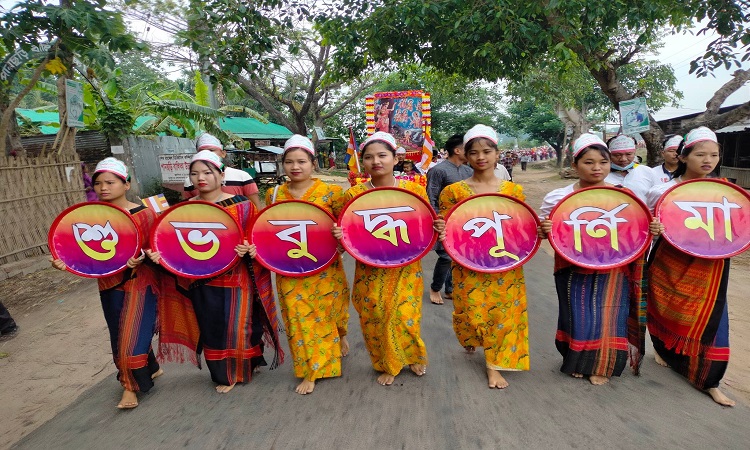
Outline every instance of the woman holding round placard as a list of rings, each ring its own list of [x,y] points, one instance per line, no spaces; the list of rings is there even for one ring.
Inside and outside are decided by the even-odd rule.
[[[556,347],[563,357],[561,372],[580,378],[587,376],[593,385],[605,385],[612,376],[620,376],[629,358],[634,372],[638,372],[644,349],[644,333],[642,299],[643,257],[628,265],[606,270],[598,270],[575,265],[556,253],[554,274],[559,304],[558,328],[555,339]],[[539,233],[543,239],[552,231],[552,225],[549,216],[554,207],[567,195],[584,188],[612,186],[604,181],[610,171],[610,152],[606,144],[597,136],[587,133],[581,135],[573,144],[573,165],[579,176],[579,182],[554,190],[545,196],[541,210],[542,222]],[[650,231],[654,232],[658,225],[652,222]]]
[[[283,358],[278,341],[277,321],[269,271],[241,261],[237,265],[216,277],[198,280],[178,277],[178,285],[185,290],[191,302],[200,332],[200,343],[213,381],[217,383],[216,392],[227,393],[232,390],[236,383],[249,382],[255,369],[267,364],[263,356],[264,342],[275,347],[276,352],[272,369]],[[244,230],[255,212],[254,207],[245,196],[228,194],[221,189],[224,178],[224,165],[216,154],[203,149],[192,158],[190,166],[190,180],[198,190],[198,196],[189,199],[216,203],[238,220]],[[245,241],[234,248],[239,257],[249,256],[253,258],[257,252],[255,246]],[[148,251],[148,256],[158,264],[161,258],[158,252]],[[178,320],[169,315],[166,320]]]
[[[374,369],[382,374],[376,380],[381,385],[392,385],[396,377],[407,364],[418,377],[425,374],[428,361],[425,347],[420,334],[422,297],[424,288],[421,262],[418,260],[405,266],[392,268],[379,268],[357,261],[352,292],[352,301],[359,315],[364,338]],[[413,182],[395,179],[394,174],[397,144],[392,134],[377,131],[363,143],[361,154],[364,169],[371,177],[368,182],[353,186],[344,193],[344,203],[371,189],[382,187],[396,187],[407,190],[428,201],[425,188]],[[445,221],[437,218],[434,223],[434,228],[443,238]],[[341,227],[334,227],[334,236],[341,240],[343,234]]]
[[[293,362],[295,376],[303,380],[294,390],[299,394],[313,393],[316,379],[341,376],[341,358],[349,353],[349,345],[346,337],[348,326],[349,289],[340,256],[331,266],[313,276],[295,277],[276,274],[276,286]],[[312,142],[304,136],[294,134],[285,144],[282,159],[284,171],[291,181],[266,192],[266,204],[270,205],[282,200],[303,200],[316,204],[337,217],[343,206],[343,191],[340,186],[325,183],[312,177],[315,152]]]
[[[154,335],[157,313],[157,294],[158,278],[156,268],[148,261],[144,262],[144,254],[139,257],[132,257],[127,262],[128,269],[117,274],[98,279],[102,307],[109,331],[114,362],[118,370],[117,377],[124,389],[123,395],[117,407],[121,409],[131,409],[138,406],[137,392],[147,392],[154,386],[153,379],[163,374],[152,350],[151,342]],[[133,203],[125,197],[130,187],[130,178],[127,168],[123,162],[114,158],[107,158],[97,164],[92,180],[93,189],[99,200],[121,208],[129,212],[139,229],[142,245],[147,245],[149,235],[156,218],[155,213],[145,206]],[[64,271],[67,265],[60,259],[52,260],[52,266]]]
[[[659,239],[649,257],[648,276],[648,327],[656,354],[656,360],[660,365],[670,367],[688,379],[693,386],[708,393],[716,403],[725,406],[734,406],[736,402],[728,397],[718,388],[728,365],[729,353],[729,323],[727,305],[727,287],[729,275],[730,259],[709,259],[692,256],[680,251],[663,239]],[[653,209],[661,196],[667,189],[684,181],[709,177],[718,164],[720,157],[719,147],[715,133],[704,126],[690,131],[678,148],[678,166],[669,182],[653,187],[648,194],[649,207]]]
[[[504,389],[509,385],[500,371],[512,371],[529,370],[529,354],[527,305],[524,274],[521,267],[500,273],[479,273],[453,262],[452,273],[454,282],[453,301],[454,306],[453,319],[454,331],[459,342],[471,354],[479,347],[483,347],[489,388]],[[496,193],[503,194],[523,201],[525,197],[521,185],[495,177],[495,168],[501,154],[497,146],[498,138],[493,128],[483,125],[476,125],[463,136],[464,152],[473,172],[472,177],[447,186],[441,193],[439,202],[441,215],[445,215],[462,200],[479,194]]]

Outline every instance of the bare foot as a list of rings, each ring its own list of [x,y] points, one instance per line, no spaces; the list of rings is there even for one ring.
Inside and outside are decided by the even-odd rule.
[[[657,353],[655,353],[655,360],[658,365],[665,367],[670,367],[662,357]]]
[[[313,392],[315,386],[315,382],[306,379],[302,379],[304,380],[296,387],[295,392],[299,394],[304,395],[309,394]]]
[[[163,375],[164,374],[164,370],[160,368],[159,370],[151,375],[151,379],[153,380]]]
[[[344,357],[348,355],[350,350],[350,347],[347,339],[346,336],[341,336],[340,340],[341,352],[341,356]]]
[[[487,368],[487,377],[488,375],[489,388],[504,389],[510,385],[504,378],[498,370]]]
[[[446,292],[445,295],[445,299],[452,300],[453,298],[453,293],[451,292]]]
[[[592,375],[589,377],[589,381],[594,385],[603,385],[609,382],[609,378],[608,377]]]
[[[466,346],[464,347],[467,353],[471,354],[475,353],[476,349],[474,346]]]
[[[583,374],[579,373],[572,373],[571,376],[575,378],[583,378]]]
[[[138,402],[136,394],[134,391],[124,390],[121,400],[117,406],[118,409],[132,409],[138,406]]]
[[[377,379],[377,382],[381,385],[385,386],[389,386],[392,385],[395,379],[395,376],[386,373],[382,373]]]
[[[229,392],[235,387],[236,383],[232,383],[231,385],[217,385],[215,390],[219,393],[225,394]]]
[[[715,402],[723,406],[728,406],[730,407],[735,406],[736,402],[725,395],[717,388],[710,388],[705,391],[712,397]]]
[[[256,374],[261,372],[261,366],[257,366],[253,369],[253,373],[255,373]]]
[[[432,291],[430,288],[430,299],[431,303],[438,305],[440,305],[444,304],[443,298],[442,297],[439,291]]]
[[[414,373],[418,376],[423,376],[426,372],[426,366],[421,364],[413,364],[409,365],[409,367],[413,373]]]

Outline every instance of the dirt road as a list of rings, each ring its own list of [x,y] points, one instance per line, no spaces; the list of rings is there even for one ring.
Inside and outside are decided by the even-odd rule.
[[[119,386],[115,379],[107,331],[100,305],[95,281],[48,269],[39,273],[0,282],[3,301],[22,328],[16,339],[0,344],[0,448],[7,448],[49,421],[34,437],[22,446],[35,449],[44,442],[54,445],[56,433],[72,424],[63,420],[76,410],[80,421],[95,425],[117,413],[114,406],[119,398]],[[732,411],[722,409],[666,371],[660,372],[651,360],[646,367],[649,389],[668,380],[678,400],[695,401],[707,415],[715,414],[719,420],[748,416],[747,407],[750,403],[750,295],[750,252],[733,259],[729,287],[730,320],[732,355],[725,381],[729,395],[744,404]],[[320,393],[316,388],[315,399],[298,400],[288,388],[294,384],[287,364],[276,373],[264,374],[265,380],[274,379],[273,390],[276,396],[285,396],[285,406],[300,408],[300,414],[310,417],[318,410],[312,400],[324,402],[324,408],[334,408],[325,392],[335,396],[340,391],[354,400],[353,409],[362,401],[372,401],[378,408],[371,413],[379,416],[386,407],[396,414],[381,423],[373,416],[365,423],[348,420],[345,411],[333,422],[324,421],[335,430],[337,421],[366,429],[365,436],[379,436],[397,421],[400,413],[409,414],[399,402],[399,394],[388,393],[381,399],[371,381],[357,320],[354,313],[349,325],[353,335],[360,335],[348,365],[353,374],[345,380],[321,383]],[[530,315],[533,333],[532,349],[540,355],[529,374],[518,378],[523,394],[539,400],[543,410],[551,404],[533,391],[535,385],[544,390],[547,383],[562,383],[554,399],[562,401],[592,390],[559,378],[556,371],[559,364],[553,346],[555,307],[551,287],[544,285],[529,292]],[[469,386],[481,381],[481,368],[459,375],[472,378],[468,381],[443,374],[432,386],[416,387],[428,399],[433,397],[424,389],[443,389],[449,397],[448,410],[431,410],[424,420],[438,434],[441,427],[461,430],[462,423],[448,423],[444,414],[452,408],[464,411],[481,425],[463,423],[467,430],[460,432],[460,442],[491,443],[472,436],[468,431],[493,425],[481,416],[471,415],[458,399],[484,404],[485,391],[473,391]],[[426,302],[424,328],[434,327],[428,336],[432,363],[435,367],[465,363],[465,358],[452,347],[455,340],[449,325],[449,306],[436,311]],[[559,178],[552,169],[541,169],[532,163],[527,172],[515,171],[516,181],[523,185],[530,205],[537,209],[546,192],[571,182]],[[193,382],[202,390],[208,382],[208,374],[172,365],[165,380],[168,386],[156,390],[149,403],[179,394],[176,390],[184,388],[191,392]],[[539,255],[531,262],[540,279],[549,285],[551,277],[551,248],[544,243],[546,258]],[[119,424],[134,430],[149,424],[159,424],[162,413]],[[181,400],[180,405],[192,414],[193,425],[203,429],[200,409]],[[614,381],[615,389],[623,389],[643,398],[632,376],[623,384]],[[95,429],[83,443],[106,442],[107,431]],[[544,412],[538,411],[525,416],[530,422],[518,421],[519,426],[544,419]],[[673,430],[660,430],[657,435],[681,434],[682,423],[676,419]],[[253,383],[239,390],[245,396],[259,387]],[[336,441],[346,447],[355,438],[346,436]],[[304,444],[306,437],[300,435],[287,442]],[[414,387],[416,380],[406,376],[404,384]],[[613,401],[614,393],[601,396],[603,402]],[[433,260],[428,258],[423,267],[431,272]],[[171,436],[161,442],[175,444],[180,440]],[[599,418],[589,410],[587,417],[594,422]],[[271,406],[266,405],[255,411],[272,411]],[[294,423],[307,430],[299,416]],[[615,436],[626,439],[627,433],[618,431]],[[415,438],[414,444],[431,442]],[[416,400],[423,408],[430,402]],[[355,394],[360,389],[376,392]],[[148,441],[141,441],[141,445],[154,447]],[[208,400],[212,406],[217,401],[213,396]],[[512,404],[525,401],[521,395]],[[635,416],[643,411],[636,408],[632,411]],[[351,278],[352,266],[349,260],[348,272]],[[442,406],[430,403],[429,409]],[[549,445],[558,443],[550,437]],[[593,429],[590,438],[597,438]]]

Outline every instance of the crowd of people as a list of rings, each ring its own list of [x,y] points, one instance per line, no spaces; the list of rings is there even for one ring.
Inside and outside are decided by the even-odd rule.
[[[645,351],[645,332],[648,327],[659,363],[670,367],[722,405],[735,404],[718,389],[729,359],[726,296],[729,261],[686,256],[660,237],[665,228],[655,219],[649,230],[656,240],[651,251],[627,266],[599,271],[578,266],[555,254],[554,278],[558,296],[559,314],[555,344],[562,357],[561,372],[600,385],[621,374],[628,362],[637,374]],[[296,134],[285,143],[282,162],[289,181],[266,193],[265,205],[285,200],[302,200],[316,204],[338,218],[345,203],[370,190],[385,187],[400,187],[428,201],[438,215],[432,226],[439,239],[434,249],[438,257],[429,288],[429,301],[440,306],[446,297],[453,300],[453,328],[459,345],[471,354],[483,348],[489,388],[504,389],[509,385],[502,372],[530,370],[526,283],[522,266],[502,273],[480,273],[452,262],[443,245],[446,215],[458,202],[476,195],[498,193],[524,201],[523,186],[511,181],[512,169],[498,173],[498,167],[505,167],[495,130],[478,124],[463,134],[452,135],[445,144],[446,157],[427,171],[427,187],[397,177],[397,172],[410,170],[393,136],[378,130],[361,145],[361,164],[370,179],[346,190],[313,177],[316,151],[310,139]],[[189,361],[199,366],[202,352],[217,392],[229,393],[237,383],[250,382],[253,373],[267,364],[263,352],[268,345],[274,349],[273,367],[284,362],[270,271],[256,262],[257,247],[245,241],[233,249],[243,262],[214,278],[199,280],[174,276],[160,267],[161,256],[143,242],[144,253],[127,261],[128,270],[99,280],[102,307],[109,329],[113,355],[123,392],[118,408],[128,409],[138,406],[137,392],[147,392],[163,372],[157,361]],[[428,372],[428,355],[421,333],[424,278],[420,259],[401,267],[378,267],[357,261],[351,289],[340,257],[321,273],[300,277],[276,275],[276,287],[299,394],[312,394],[317,379],[342,376],[341,359],[349,354],[348,325],[350,300],[358,315],[365,344],[379,385],[390,386],[406,367],[418,377]],[[573,143],[573,165],[580,177],[575,183],[547,194],[540,208],[538,238],[547,238],[552,228],[549,212],[568,194],[587,187],[612,186],[630,191],[653,209],[658,198],[668,187],[689,180],[708,177],[719,162],[719,147],[714,133],[700,127],[680,139],[670,137],[665,146],[665,164],[652,169],[635,163],[635,140],[619,135],[606,143],[596,136],[584,134]],[[222,144],[212,136],[200,137],[186,186],[192,190],[188,201],[203,200],[220,206],[245,226],[258,211],[246,180],[235,180],[223,162]],[[112,157],[97,164],[91,183],[99,200],[127,209],[146,237],[155,220],[154,212],[125,198],[131,183],[126,165]],[[345,231],[335,224],[330,232],[340,241]],[[150,340],[159,331],[159,348],[155,353]],[[56,259],[52,266],[62,270],[66,264]]]

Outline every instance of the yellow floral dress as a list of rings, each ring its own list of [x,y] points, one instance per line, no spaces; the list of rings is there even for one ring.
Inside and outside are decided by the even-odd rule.
[[[521,267],[506,272],[491,274],[472,271],[454,262],[452,268],[454,286],[453,297],[454,310],[453,315],[453,327],[461,346],[484,347],[487,368],[498,370],[529,370],[529,351],[527,305],[524,273]],[[445,187],[439,198],[440,213],[444,216],[459,202],[475,194],[464,180]],[[526,199],[521,186],[514,183],[505,181],[499,186],[498,193],[510,196],[520,200]]]
[[[420,336],[422,298],[424,289],[421,262],[417,261],[411,264],[397,268],[376,268],[357,261],[353,285],[352,302],[359,316],[366,346],[375,370],[397,376],[404,366],[414,364],[428,365],[425,345]],[[428,200],[425,188],[407,180],[399,180],[398,187],[408,190]],[[368,190],[366,184],[358,184],[344,192],[344,203]]]
[[[333,264],[318,274],[306,277],[293,277],[276,274],[276,284],[283,318],[291,351],[295,376],[312,381],[321,378],[341,376],[341,356],[340,337],[347,335],[349,312],[349,299],[350,293],[340,256]],[[337,216],[342,208],[343,191],[340,186],[327,184],[314,178],[314,183],[299,200],[311,202]],[[294,199],[288,189],[288,185],[284,184],[277,189],[275,202]],[[273,204],[274,189],[269,189],[266,194],[266,205]]]

